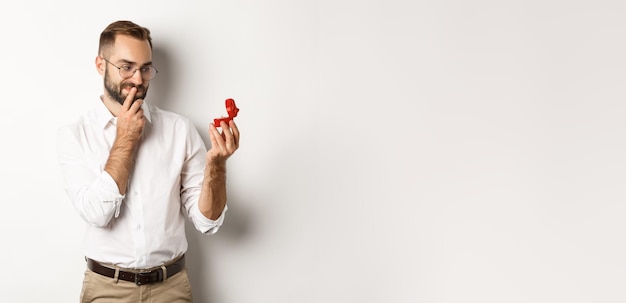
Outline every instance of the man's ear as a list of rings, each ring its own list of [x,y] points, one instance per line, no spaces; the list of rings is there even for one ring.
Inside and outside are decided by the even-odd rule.
[[[99,74],[102,76],[104,75],[106,62],[102,57],[98,56],[95,59],[96,68]]]

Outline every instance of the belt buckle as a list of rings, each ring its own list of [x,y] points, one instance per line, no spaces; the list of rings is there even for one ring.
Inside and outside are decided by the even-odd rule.
[[[136,273],[135,274],[135,284],[139,286],[150,283],[150,273],[148,272],[138,272]],[[144,283],[141,279],[140,281],[140,277],[145,277],[147,278],[145,282]]]

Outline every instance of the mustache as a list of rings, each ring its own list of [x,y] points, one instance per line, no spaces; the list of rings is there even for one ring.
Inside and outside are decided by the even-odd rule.
[[[121,86],[121,88],[122,90],[126,88],[130,88],[128,89],[135,87],[137,88],[137,92],[141,91],[145,91],[145,86],[143,85],[136,85],[133,83],[126,83]]]

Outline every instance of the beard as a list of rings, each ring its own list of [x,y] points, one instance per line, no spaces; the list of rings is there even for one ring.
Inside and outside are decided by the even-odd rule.
[[[115,83],[111,80],[108,74],[108,69],[105,73],[104,82],[105,89],[108,94],[112,99],[116,101],[122,106],[128,94],[122,90],[129,88],[136,87],[137,89],[133,102],[139,99],[143,99],[147,96],[148,86],[140,85],[136,85],[131,82],[127,82]]]

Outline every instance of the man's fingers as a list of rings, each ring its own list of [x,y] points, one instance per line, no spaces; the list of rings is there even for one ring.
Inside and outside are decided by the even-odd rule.
[[[129,110],[131,106],[133,103],[134,98],[137,91],[137,89],[136,87],[132,87],[122,106],[123,110]]]
[[[230,128],[232,131],[234,139],[235,146],[238,147],[239,143],[240,135],[238,128],[235,123],[234,120],[231,120],[229,124]]]
[[[210,139],[212,146],[212,148],[219,148],[219,149],[223,148],[223,140],[219,132],[215,126],[216,125],[211,124],[209,129],[210,135]]]
[[[226,147],[228,148],[227,150],[229,153],[233,151],[231,150],[236,147],[237,142],[235,138],[231,128],[230,129],[230,125],[228,125],[224,122],[222,122],[222,135],[224,139]]]
[[[141,114],[142,116],[143,112],[141,108],[141,107],[143,103],[143,99],[136,99],[132,104],[129,110],[132,113]]]

